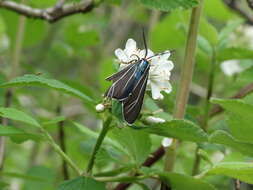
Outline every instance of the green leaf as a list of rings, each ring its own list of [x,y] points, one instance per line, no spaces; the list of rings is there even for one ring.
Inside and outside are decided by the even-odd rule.
[[[194,177],[176,173],[168,173],[162,172],[164,173],[160,173],[160,178],[168,185],[172,187],[172,189],[181,190],[187,190],[185,189],[194,190],[216,190],[216,188],[203,180],[194,178]]]
[[[233,11],[220,0],[205,0],[204,3],[204,14],[213,20],[218,21],[226,21],[239,18],[238,17],[237,14]]]
[[[229,39],[229,35],[238,27],[245,21],[242,19],[237,19],[231,22],[228,22],[226,26],[223,28],[222,29],[219,33],[219,41],[223,41],[225,39]]]
[[[41,181],[46,181],[45,178],[34,176],[20,173],[10,172],[4,172],[0,174],[6,177],[16,178],[25,180],[38,181],[43,182]]]
[[[228,121],[228,125],[232,135],[239,140],[244,142],[253,143],[253,114],[253,105],[245,103],[244,101],[236,99],[212,99],[211,102],[217,104],[218,104],[223,107],[226,111],[230,113],[229,116],[230,114]]]
[[[133,161],[137,164],[141,164],[149,154],[150,152],[151,145],[151,141],[149,135],[149,134],[139,130],[135,130],[126,127],[121,129],[116,128],[112,130],[112,133],[114,137],[128,152]]]
[[[179,8],[184,8],[186,9],[191,8],[197,5],[198,3],[198,1],[196,0],[139,0],[139,2],[140,2],[146,6],[150,8],[154,8],[163,11],[170,11]]]
[[[165,17],[162,21],[157,24],[151,32],[151,36],[152,48],[156,51],[163,51],[167,49],[171,49],[178,48],[184,46],[186,39],[186,28],[184,24],[184,20],[189,17],[188,16],[186,11],[173,11],[172,13]]]
[[[55,185],[57,177],[55,171],[52,169],[42,166],[34,166],[28,170],[26,174],[26,175],[31,176],[33,176],[33,178],[38,178],[42,179],[42,180],[26,179],[25,183],[24,184],[23,190],[35,190],[33,189],[40,190],[54,190],[56,189]]]
[[[106,190],[105,185],[104,183],[96,181],[94,179],[82,176],[74,179],[63,182],[59,187],[58,190]]]
[[[0,116],[11,119],[23,122],[27,124],[33,125],[34,126],[39,127],[40,125],[37,121],[30,116],[25,113],[14,108],[8,108],[0,107]]]
[[[219,144],[225,145],[230,147],[246,155],[253,157],[253,144],[241,142],[237,140],[229,134],[227,132],[220,130],[218,130],[216,131],[210,135],[209,140],[209,142]]]
[[[247,49],[245,48],[233,47],[231,48],[227,48],[218,52],[217,59],[220,61],[235,59],[252,59],[253,55],[253,50]]]
[[[243,100],[235,99],[221,99],[213,98],[212,97],[211,102],[215,104],[219,104],[221,106],[227,111],[235,114],[241,117],[248,118],[248,119],[252,118],[253,109],[253,105],[245,103]]]
[[[24,130],[10,126],[6,126],[0,125],[0,136],[6,136],[11,137],[12,140],[17,143],[21,143],[27,140],[31,140],[38,141],[43,139],[43,137],[41,135],[29,133],[26,133]]]
[[[189,121],[183,120],[173,120],[163,123],[154,125],[150,127],[146,127],[142,129],[152,134],[155,134],[161,136],[168,137],[172,137],[177,138],[181,140],[197,142],[206,142],[207,140],[207,135],[200,127],[193,123]]]
[[[90,97],[76,89],[73,88],[57,80],[45,78],[37,75],[28,74],[20,77],[18,77],[8,82],[1,84],[0,87],[22,86],[31,86],[33,85],[38,86],[42,86],[47,87],[63,92],[77,97],[88,103],[94,103],[94,102]]]
[[[238,179],[246,183],[253,184],[253,163],[239,162],[224,162],[222,163],[218,163],[214,168],[210,169],[207,173],[209,175],[222,175],[227,176]]]
[[[42,123],[43,126],[52,125],[53,125],[66,120],[66,117],[62,116],[57,116],[59,117],[56,117]]]
[[[200,24],[200,28],[199,33],[213,45],[213,46],[217,44],[218,40],[218,33],[215,27],[206,20],[207,19],[202,18]]]
[[[98,132],[93,131],[87,127],[80,124],[76,122],[73,122],[73,123],[81,133],[91,138],[93,138],[97,139],[99,135]],[[104,140],[104,144],[105,143],[114,147],[123,152],[125,152],[125,151],[118,142],[117,142],[108,136],[106,136]]]
[[[122,107],[122,103],[116,100],[112,100],[112,114],[118,118],[120,120],[118,121],[122,121],[123,123],[123,118]]]

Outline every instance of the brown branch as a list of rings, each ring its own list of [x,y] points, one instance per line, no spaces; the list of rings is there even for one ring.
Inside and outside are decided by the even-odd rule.
[[[68,16],[79,13],[85,13],[90,12],[94,7],[95,9],[95,4],[93,0],[90,0],[82,1],[79,3],[73,3],[64,5],[65,1],[61,0],[57,2],[55,6],[44,9],[34,8],[24,4],[15,2],[10,0],[3,0],[1,1],[0,2],[0,7],[16,12],[23,15],[31,18],[35,18],[45,20],[52,23],[57,21],[67,16]]]
[[[246,10],[243,8],[241,2],[240,4],[238,0],[223,0],[223,1],[228,7],[236,12],[240,15],[245,18],[248,24],[253,25],[253,18],[252,14],[251,14]],[[250,6],[250,1],[252,6],[253,5],[252,2],[252,0],[248,0]]]

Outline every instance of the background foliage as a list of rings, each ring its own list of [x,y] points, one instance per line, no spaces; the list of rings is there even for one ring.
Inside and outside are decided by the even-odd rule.
[[[44,20],[26,18],[12,11],[0,8],[0,114],[2,121],[0,128],[0,135],[6,137],[4,166],[1,170],[0,189],[23,190],[35,189],[40,190],[72,190],[92,189],[97,190],[114,189],[119,182],[133,182],[129,190],[150,189],[159,189],[159,179],[177,190],[193,189],[208,190],[230,190],[236,188],[235,181],[242,183],[239,189],[251,189],[253,182],[253,118],[252,84],[253,74],[253,29],[250,36],[245,33],[247,27],[253,27],[253,13],[244,0],[238,1],[250,17],[242,16],[235,7],[227,6],[222,0],[205,0],[199,28],[195,69],[189,102],[184,120],[175,120],[172,116],[181,68],[187,36],[188,26],[191,9],[199,4],[197,0],[106,0],[86,14],[75,14],[64,18],[52,24]],[[144,26],[147,35],[149,48],[156,52],[172,49],[176,50],[171,59],[175,65],[171,80],[173,92],[165,97],[164,101],[155,101],[147,94],[145,99],[142,117],[134,127],[122,127],[122,124],[114,115],[108,133],[95,159],[94,176],[79,176],[87,165],[104,120],[111,117],[111,112],[97,113],[94,106],[102,101],[102,95],[110,84],[103,79],[116,71],[114,50],[125,45],[127,38],[133,38],[142,45],[141,30]],[[140,167],[147,157],[160,146],[163,137],[177,138],[181,141],[176,150],[176,160],[173,172],[163,172],[164,159],[159,160],[152,168]],[[237,59],[243,71],[230,76],[226,76],[219,65],[224,61]],[[53,6],[58,2],[54,0],[44,0],[42,1],[20,1],[33,7],[44,8]],[[148,124],[143,121],[147,115],[153,115],[167,120],[162,124]],[[213,80],[212,98],[210,102],[205,98],[213,66]],[[228,98],[246,91],[246,95],[238,96],[241,100]],[[197,173],[193,172],[197,156],[201,160],[197,165]],[[224,111],[214,114],[218,104]],[[12,95],[10,106],[8,103],[10,91]],[[207,117],[207,124],[203,125],[203,117]],[[113,107],[112,113],[118,113],[117,108]],[[79,3],[79,0],[74,0],[67,3]],[[206,115],[205,110],[210,109],[210,114]],[[160,108],[164,112],[157,112]]]

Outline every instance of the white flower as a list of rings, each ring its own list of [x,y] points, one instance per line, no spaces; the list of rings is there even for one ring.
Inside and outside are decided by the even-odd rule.
[[[162,146],[164,147],[168,147],[172,144],[173,140],[172,138],[164,138],[162,141]]]
[[[102,104],[97,104],[95,108],[97,112],[103,112],[105,110],[105,106]]]
[[[158,56],[155,56],[149,59],[150,65],[148,84],[147,89],[151,91],[153,100],[154,99],[162,99],[165,97],[161,94],[161,90],[167,93],[169,93],[172,91],[172,87],[169,81],[171,73],[169,72],[173,69],[174,65],[172,61],[168,60],[170,56],[170,52],[166,50],[166,53],[164,53]],[[115,54],[121,64],[120,69],[124,68],[130,62],[137,59],[138,57],[141,59],[145,57],[145,49],[143,50],[138,49],[136,43],[133,39],[128,39],[124,50],[120,49],[115,49]],[[148,51],[146,58],[148,58],[154,55],[155,55],[149,48]]]
[[[239,64],[239,60],[230,60],[222,62],[220,66],[222,70],[224,73],[225,74],[229,76],[231,76],[237,73],[239,73],[243,71],[244,70]]]
[[[163,123],[166,121],[164,119],[157,117],[151,116],[149,116],[145,119],[148,123],[153,124]]]

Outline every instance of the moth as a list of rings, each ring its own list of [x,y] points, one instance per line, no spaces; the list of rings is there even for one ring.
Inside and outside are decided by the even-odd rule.
[[[143,38],[145,50],[145,54],[144,58],[141,58],[136,55],[137,59],[132,61],[128,63],[129,65],[124,68],[116,73],[106,78],[107,81],[112,81],[112,84],[105,93],[104,96],[111,99],[115,99],[122,103],[122,108],[123,118],[129,125],[133,124],[138,117],[142,107],[148,79],[150,67],[150,60],[155,56],[161,55],[167,52],[154,55],[147,58],[148,51],[144,31],[143,32]]]

